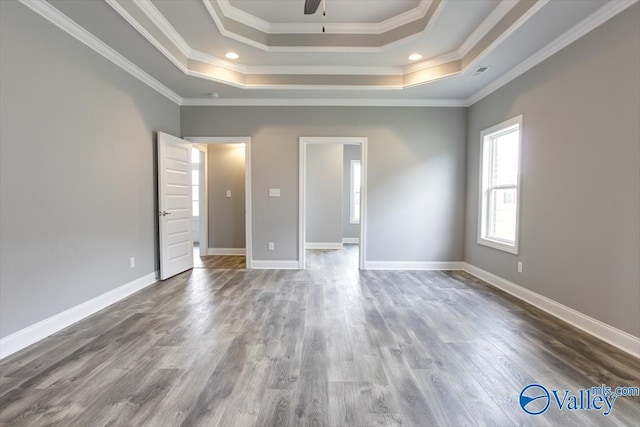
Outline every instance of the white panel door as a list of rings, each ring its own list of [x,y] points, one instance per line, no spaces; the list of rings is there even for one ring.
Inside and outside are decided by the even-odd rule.
[[[165,133],[158,132],[158,191],[159,207],[160,279],[164,280],[189,269],[193,268],[192,204],[191,185],[191,162],[190,158],[191,146],[189,142]]]

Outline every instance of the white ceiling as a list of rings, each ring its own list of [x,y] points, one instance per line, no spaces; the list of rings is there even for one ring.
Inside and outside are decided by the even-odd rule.
[[[327,13],[325,22],[332,23],[380,23],[417,8],[421,0],[324,0]],[[304,0],[220,0],[219,4],[228,3],[229,9],[234,8],[270,23],[282,23],[317,22],[323,8],[322,1],[316,16],[303,16]],[[422,0],[426,4],[428,0]]]
[[[297,104],[322,105],[468,105],[520,74],[637,1],[547,0],[326,0],[326,33],[322,33],[322,4],[317,14],[309,16],[303,14],[304,0],[120,0],[88,1],[66,0],[33,1],[19,0],[175,101],[185,105]],[[241,55],[238,60],[228,60],[223,56],[231,50]],[[422,54],[422,60],[414,62],[407,58],[413,52]],[[481,76],[471,76],[478,67],[489,67]]]

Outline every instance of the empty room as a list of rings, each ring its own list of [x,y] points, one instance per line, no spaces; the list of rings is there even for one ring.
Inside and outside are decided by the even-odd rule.
[[[549,426],[636,425],[640,415],[640,3],[634,0],[0,0],[0,425],[13,426]]]

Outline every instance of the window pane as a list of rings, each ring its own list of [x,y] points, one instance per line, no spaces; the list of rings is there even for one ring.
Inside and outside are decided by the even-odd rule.
[[[192,216],[199,216],[199,204],[197,201],[193,201],[192,204]]]
[[[517,193],[515,188],[511,189],[490,190],[489,211],[489,230],[488,237],[515,243],[516,231],[516,219]]]
[[[191,153],[191,162],[195,164],[200,163],[200,152],[198,149],[194,148],[192,148]]]
[[[192,185],[198,185],[199,183],[199,171],[197,170],[192,170],[191,179],[192,177]]]
[[[359,223],[360,217],[360,192],[358,188],[358,192],[354,192],[353,207],[352,217],[354,221],[358,221]]]
[[[518,170],[519,130],[515,129],[513,131],[496,137],[492,139],[492,181],[491,186],[517,185]]]
[[[354,191],[360,192],[361,182],[361,166],[359,160],[358,162],[354,162],[353,167],[353,178],[354,180],[353,185]]]
[[[350,213],[350,223],[358,223],[360,220],[360,199],[361,177],[361,164],[359,160],[352,160],[351,163],[351,193],[350,200],[351,198]]]
[[[199,199],[199,187],[197,186],[192,186],[192,201],[198,201]]]

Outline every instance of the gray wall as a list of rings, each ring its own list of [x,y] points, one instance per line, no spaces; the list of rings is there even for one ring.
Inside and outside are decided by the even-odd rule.
[[[351,185],[350,166],[351,160],[361,160],[361,150],[359,145],[344,145],[343,189],[343,237],[348,238],[360,238],[360,224],[350,224],[350,191]]]
[[[365,136],[369,140],[368,217],[367,256],[369,261],[461,261],[463,257],[465,170],[466,108],[330,107],[189,107],[181,107],[182,136],[252,136],[253,251],[256,260],[296,260],[298,256],[298,137],[303,136]],[[281,188],[281,198],[268,198],[268,188]],[[276,251],[267,250],[269,241],[275,241]]]
[[[640,35],[639,6],[635,5],[528,72],[470,108],[468,130],[468,185],[465,258],[468,262],[636,336],[640,336],[640,136],[638,96],[640,92]],[[476,244],[480,130],[519,114],[523,114],[522,187],[520,254],[515,256]],[[517,274],[517,260],[524,262],[524,273]]]
[[[306,243],[342,243],[342,216],[343,209],[342,205],[343,179],[343,146],[336,144],[308,144],[306,150],[306,239]]]
[[[0,232],[0,333],[3,337],[117,287],[157,270],[156,241],[157,237],[155,162],[155,130],[179,134],[179,107],[20,4],[2,1],[0,5]],[[136,256],[136,267],[131,269],[128,262],[131,256]]]
[[[208,144],[207,148],[208,162],[208,200],[209,248],[245,248],[245,153],[243,145],[233,144]],[[231,190],[231,198],[226,197],[226,190]]]

